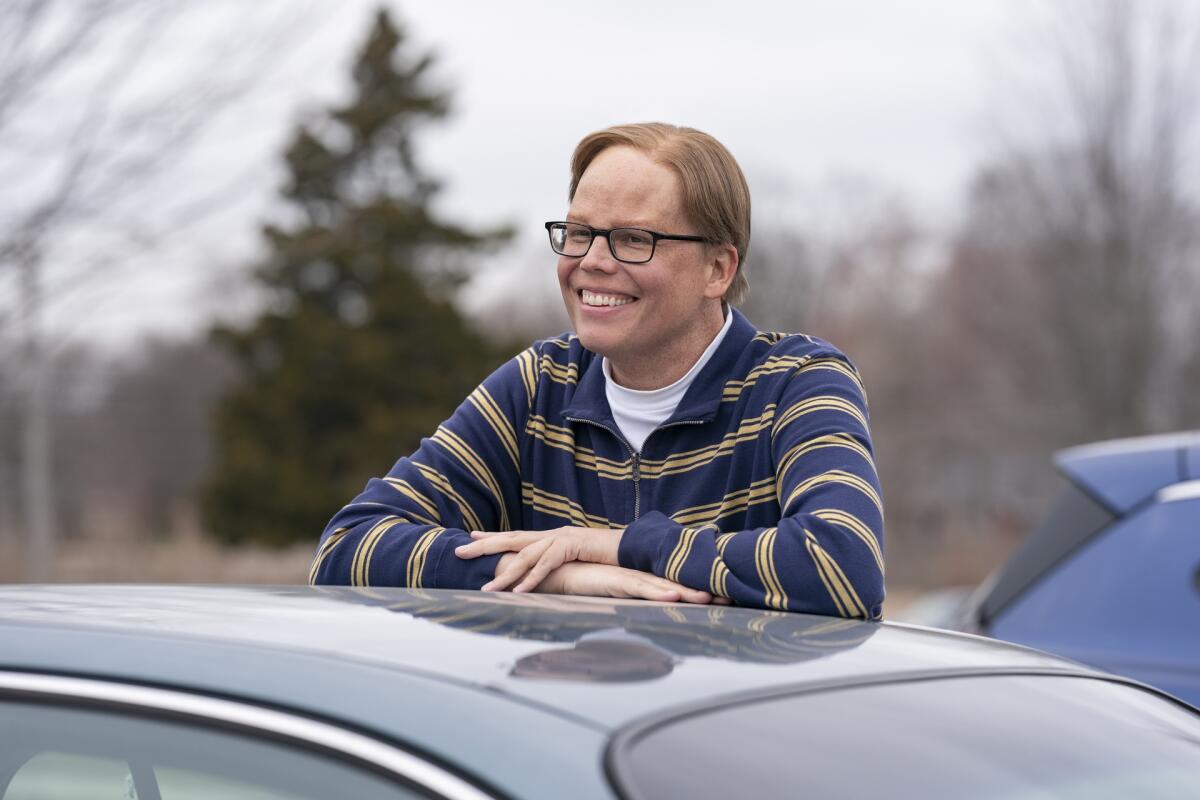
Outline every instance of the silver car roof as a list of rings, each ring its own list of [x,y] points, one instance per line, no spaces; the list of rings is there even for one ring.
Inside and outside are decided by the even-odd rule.
[[[942,676],[1007,673],[1095,674],[1082,667],[1036,651],[969,636],[912,627],[775,612],[576,597],[449,591],[291,587],[99,586],[0,586],[0,671],[48,673],[169,688],[239,700],[330,722],[394,742],[513,796],[610,798],[602,757],[613,733],[651,718],[662,719],[706,704],[830,687]],[[534,753],[538,769],[527,768]]]
[[[443,691],[484,693],[557,714],[596,729],[613,729],[648,713],[732,693],[896,679],[923,674],[992,671],[1085,671],[1081,667],[1043,653],[983,639],[918,628],[769,611],[576,597],[428,590],[288,587],[116,586],[65,585],[0,587],[0,664],[12,668],[111,676],[253,697],[263,689],[245,674],[221,668],[221,660],[234,651],[280,676],[271,690],[271,702],[286,701],[288,692],[321,710],[320,688],[305,684],[301,659],[334,659],[348,676],[355,671],[390,672],[394,681],[411,680],[440,684]],[[339,700],[331,695],[324,710],[336,716]]]

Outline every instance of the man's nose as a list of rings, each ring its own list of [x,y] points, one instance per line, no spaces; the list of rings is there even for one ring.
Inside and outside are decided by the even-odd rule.
[[[608,239],[601,235],[595,235],[592,240],[588,250],[581,259],[580,266],[587,269],[606,271],[614,271],[617,267],[617,262],[612,254]]]

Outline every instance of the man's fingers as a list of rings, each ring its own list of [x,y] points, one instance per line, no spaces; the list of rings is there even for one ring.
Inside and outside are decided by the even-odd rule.
[[[697,604],[708,604],[712,602],[712,595],[707,592],[695,589],[661,578],[656,578],[655,582],[659,591],[673,596],[670,601],[674,601]]]
[[[668,589],[664,587],[647,587],[640,592],[633,595],[634,599],[641,599],[652,600],[662,602],[680,602],[680,593],[676,590]]]
[[[482,540],[497,537],[515,537],[527,542],[542,538],[547,534],[543,531],[535,531],[514,530],[510,531],[470,531],[469,536],[474,540]]]
[[[515,581],[525,574],[525,568],[521,565],[517,563],[520,556],[508,564],[504,565],[496,571],[492,580],[481,586],[481,590],[489,592],[496,591],[502,591],[506,589]]]
[[[507,552],[518,552],[536,543],[549,541],[554,538],[555,531],[522,531],[497,532],[485,531],[472,531],[468,533],[473,541],[455,548],[455,555],[464,559],[471,559],[479,556]]]
[[[530,546],[520,550],[518,554],[500,568],[492,580],[481,587],[482,591],[502,591],[507,589],[529,572],[550,546],[551,541],[547,540],[542,542],[537,542]],[[480,542],[476,542],[466,547],[471,547]]]
[[[555,570],[567,562],[565,547],[554,547],[554,542],[547,542],[546,546],[542,551],[537,563],[533,565],[521,583],[516,585],[512,591],[533,591]]]
[[[551,572],[570,560],[568,549],[560,543],[556,544],[554,540],[547,540],[546,545],[541,551],[541,555],[520,583],[514,587],[513,592],[529,592],[534,590]]]
[[[709,592],[692,589],[688,587],[681,587],[681,601],[696,604],[709,604],[713,602],[713,597]]]
[[[487,538],[479,538],[467,544],[456,547],[454,553],[460,558],[469,560],[479,556],[507,552],[515,552],[520,551],[530,543],[525,538],[512,533],[471,532],[473,538],[477,533],[482,534]]]
[[[640,599],[664,602],[678,602],[681,597],[677,587],[671,582],[646,575],[622,576],[620,584],[614,587],[613,596],[634,599]]]
[[[527,571],[526,567],[515,560],[512,563],[497,571],[492,580],[480,587],[482,591],[503,591],[508,588],[516,581],[520,579]]]
[[[643,573],[639,575],[635,573],[625,581],[623,587],[628,597],[666,602],[708,602],[700,597],[708,593],[698,592],[682,585],[663,578]]]
[[[512,587],[512,591],[533,591],[547,577],[554,568],[546,565],[545,559],[533,565],[533,569],[528,572],[521,582]]]
[[[694,589],[651,574],[604,564],[576,561],[569,544],[556,540],[547,540],[526,548],[517,554],[507,556],[495,578],[481,588],[490,591],[501,591],[519,580],[514,592],[533,591],[549,577],[557,580],[555,591],[573,594],[618,597],[666,602],[683,602],[697,604],[713,604],[714,596],[706,591]],[[722,604],[729,604],[725,598],[714,599]]]

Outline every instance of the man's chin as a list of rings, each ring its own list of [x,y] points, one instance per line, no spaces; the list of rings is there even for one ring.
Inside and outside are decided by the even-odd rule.
[[[600,356],[612,358],[614,352],[620,349],[615,337],[607,331],[595,331],[591,326],[583,325],[576,328],[576,334],[584,348]]]
[[[583,347],[591,352],[601,356],[605,356],[607,349],[603,337],[597,337],[593,335],[589,335],[585,332],[577,330],[577,335]]]

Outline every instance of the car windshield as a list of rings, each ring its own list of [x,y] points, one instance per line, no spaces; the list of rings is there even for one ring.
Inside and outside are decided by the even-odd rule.
[[[1098,679],[1045,676],[983,676],[886,684],[774,698],[696,714],[636,734],[618,743],[613,754],[614,773],[630,797],[742,798],[751,785],[753,798],[971,797],[992,800],[1087,800],[1200,797],[1200,715],[1148,691]]]

